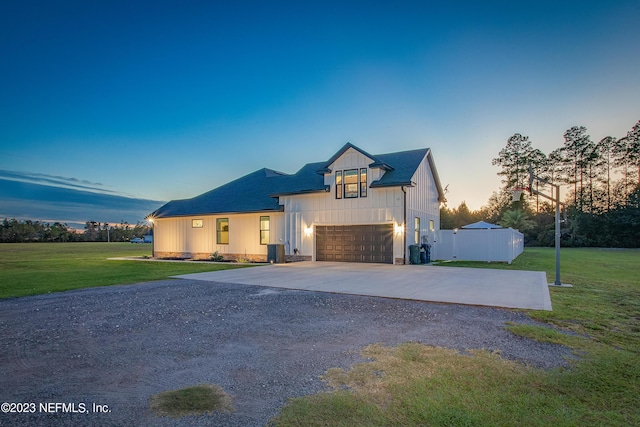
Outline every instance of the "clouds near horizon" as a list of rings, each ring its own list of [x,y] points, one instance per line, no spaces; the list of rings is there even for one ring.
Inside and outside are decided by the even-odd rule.
[[[125,197],[121,195],[110,194],[84,190],[80,188],[94,188],[90,186],[79,185],[75,188],[47,185],[40,183],[18,180],[6,179],[7,171],[1,171],[0,176],[0,218],[14,218],[20,220],[37,220],[47,222],[57,222],[66,223],[74,227],[82,226],[86,221],[93,221],[115,223],[126,222],[133,224],[144,220],[147,215],[165,203],[158,201]],[[57,179],[50,179],[43,175],[40,179],[48,183],[61,181],[68,182],[67,178]],[[30,176],[30,174],[16,173],[15,176]]]

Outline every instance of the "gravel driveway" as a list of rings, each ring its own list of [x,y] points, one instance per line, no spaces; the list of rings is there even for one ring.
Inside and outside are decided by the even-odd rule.
[[[189,280],[168,280],[134,285],[103,287],[0,301],[0,402],[35,403],[36,413],[0,413],[0,426],[70,425],[202,426],[264,426],[272,416],[277,414],[288,398],[311,394],[324,388],[319,376],[332,367],[347,367],[361,359],[357,351],[372,343],[394,344],[411,341],[463,350],[481,348],[500,351],[503,357],[544,368],[564,365],[571,354],[570,349],[514,336],[504,330],[504,322],[535,324],[524,314],[508,310],[279,289]],[[156,416],[147,409],[152,394],[200,383],[217,384],[234,396],[235,413],[175,419]],[[55,413],[41,412],[40,403],[74,403],[78,411],[84,405],[88,413],[64,413],[62,407],[49,406]],[[108,405],[109,413],[93,413],[93,404]]]

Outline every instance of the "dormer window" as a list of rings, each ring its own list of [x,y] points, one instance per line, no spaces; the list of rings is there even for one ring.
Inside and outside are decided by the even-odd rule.
[[[344,170],[344,198],[357,198],[359,190],[358,187],[358,170],[356,169]]]
[[[360,171],[360,197],[367,197],[367,168],[361,168]]]
[[[350,169],[338,171],[335,172],[336,199],[349,198],[367,197],[367,168],[363,168],[359,169]]]

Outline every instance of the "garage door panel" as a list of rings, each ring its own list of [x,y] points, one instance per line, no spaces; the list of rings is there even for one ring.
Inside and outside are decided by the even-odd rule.
[[[372,225],[328,226],[316,226],[316,260],[321,261],[369,262],[382,263],[393,263],[393,224],[377,224]]]

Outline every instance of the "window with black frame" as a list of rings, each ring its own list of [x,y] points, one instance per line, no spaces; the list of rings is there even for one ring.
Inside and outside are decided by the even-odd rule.
[[[349,198],[367,197],[368,185],[367,168],[362,168],[356,169],[339,170],[335,172],[335,195],[336,199]]]
[[[359,193],[358,184],[358,169],[344,170],[344,198],[357,198]]]
[[[360,197],[367,197],[367,169],[365,168],[361,168],[360,171]]]

